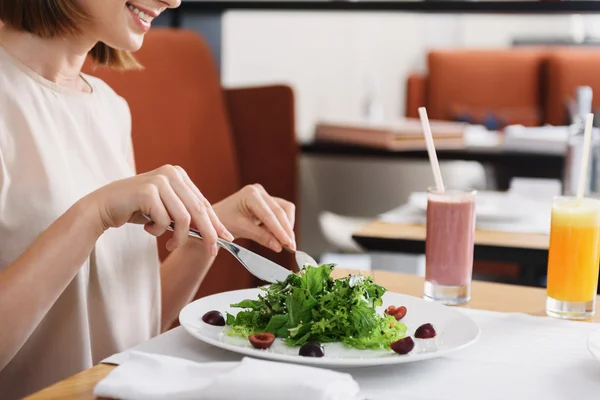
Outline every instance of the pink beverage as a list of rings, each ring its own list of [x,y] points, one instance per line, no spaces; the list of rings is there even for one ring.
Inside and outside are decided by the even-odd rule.
[[[440,302],[444,304],[454,305],[467,302],[470,298],[470,285],[472,276],[475,226],[475,205],[476,191],[446,190],[443,194],[434,189],[430,189],[428,193],[426,236],[426,278],[424,292],[426,299]]]

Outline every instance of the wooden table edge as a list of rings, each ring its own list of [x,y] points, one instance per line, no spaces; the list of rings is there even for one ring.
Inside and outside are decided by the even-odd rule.
[[[521,249],[531,251],[548,251],[549,234],[533,233],[521,233],[497,231],[476,228],[476,246],[483,246],[501,248]],[[376,219],[367,223],[352,233],[352,237],[356,240],[363,240],[367,239],[374,240],[390,240],[412,242],[424,242],[426,237],[424,236],[425,226],[421,224],[406,224],[394,223]],[[534,241],[534,243],[523,241],[513,241],[509,244],[504,244],[484,238],[491,235],[508,236],[512,237],[519,236]],[[403,228],[423,231],[423,235],[415,236],[417,235],[400,234],[391,230],[399,230]],[[484,236],[483,240],[480,236]]]
[[[71,399],[101,400],[103,398],[94,397],[93,391],[97,383],[104,378],[113,370],[117,367],[117,365],[101,363],[45,388],[24,398],[24,400],[48,400]]]

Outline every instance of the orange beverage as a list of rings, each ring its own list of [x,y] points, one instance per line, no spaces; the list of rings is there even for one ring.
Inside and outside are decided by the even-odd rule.
[[[548,265],[547,300],[547,313],[552,316],[571,319],[588,318],[594,314],[595,302],[597,289],[600,257],[600,199],[584,198],[579,205],[575,197],[556,197],[552,205],[551,226]]]

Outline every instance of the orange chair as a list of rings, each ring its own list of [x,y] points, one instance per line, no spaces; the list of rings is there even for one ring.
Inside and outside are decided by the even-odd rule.
[[[595,110],[600,109],[600,51],[585,49],[565,49],[565,50],[554,52],[549,55],[547,61],[547,76],[545,105],[547,117],[546,122],[553,125],[562,125],[568,120],[567,109],[567,101],[574,98],[576,86],[584,85],[591,86],[594,91],[594,95],[592,105]]]
[[[528,125],[537,125],[542,122],[541,96],[539,82],[542,57],[544,53],[535,51],[495,50],[439,50],[428,53],[428,76],[411,76],[408,81],[406,109],[407,116],[418,117],[417,110],[418,106],[426,106],[431,118],[445,120],[465,120],[476,123],[482,123],[487,118],[496,118],[502,124],[517,123]]]
[[[590,85],[596,93],[600,93],[600,52],[596,49],[574,49],[562,47],[543,47],[497,50],[435,50],[428,54],[428,74],[412,74],[407,79],[405,115],[418,118],[417,108],[425,105],[431,118],[446,120],[471,120],[475,123],[485,123],[487,118],[495,119],[499,125],[518,124],[533,126],[546,124],[563,125],[568,124],[567,103],[574,97],[576,87],[580,85]],[[594,99],[594,108],[600,107],[600,96],[596,95]]]
[[[128,101],[132,116],[132,132],[138,172],[144,172],[166,164],[181,165],[209,200],[213,203],[235,192],[247,184],[261,183],[269,193],[297,203],[297,146],[295,141],[294,102],[292,90],[284,86],[270,86],[240,89],[222,89],[209,48],[201,37],[192,31],[167,29],[153,29],[146,35],[144,47],[135,55],[145,69],[138,71],[119,71],[103,69],[93,69],[87,63],[85,71],[101,78]],[[199,296],[240,288],[252,287],[260,283],[253,277],[228,253],[222,251],[198,292]],[[293,265],[293,256],[287,253],[277,254],[254,243],[242,242],[251,249],[285,266]],[[164,245],[167,237],[159,239],[161,259],[167,255]]]

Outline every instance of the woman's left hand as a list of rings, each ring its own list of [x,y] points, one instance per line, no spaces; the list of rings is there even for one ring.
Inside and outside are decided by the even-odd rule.
[[[277,252],[281,252],[283,246],[296,251],[295,235],[293,230],[295,221],[295,208],[294,204],[283,199],[270,196],[260,184],[255,184],[247,186],[213,206],[215,212],[222,223],[236,239],[241,238],[252,240]]]

